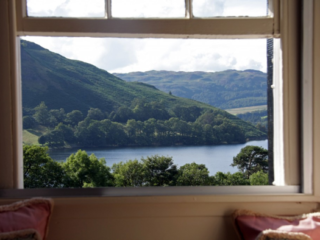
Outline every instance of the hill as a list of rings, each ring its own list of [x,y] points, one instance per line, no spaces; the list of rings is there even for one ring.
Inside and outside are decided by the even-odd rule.
[[[261,105],[267,105],[267,82],[266,73],[254,70],[236,71],[238,70],[225,70],[227,71],[215,72],[184,72],[162,71],[135,72],[129,73],[114,73],[114,75],[129,82],[141,82],[153,85],[157,88],[165,92],[171,91],[173,95],[185,98],[193,99],[223,109],[237,108]]]
[[[144,98],[147,102],[154,101],[162,101],[168,109],[178,106],[195,106],[208,109],[216,109],[199,102],[170,95],[157,89],[151,85],[139,82],[127,82],[107,72],[92,65],[79,61],[68,59],[58,54],[49,51],[34,43],[22,40],[21,45],[22,82],[23,108],[33,108],[38,105],[41,101],[45,102],[49,109],[56,109],[63,108],[67,111],[71,111],[76,109],[85,113],[91,108],[98,108],[104,111],[112,112],[122,106],[129,106],[135,98]]]
[[[132,108],[133,103],[142,108],[133,110],[135,115],[142,114],[138,112],[144,107],[150,107],[158,112],[164,112],[154,103],[158,103],[165,108],[167,116],[174,117],[179,117],[173,110],[183,111],[187,108],[195,108],[200,109],[202,114],[209,110],[213,113],[206,116],[210,119],[209,123],[213,125],[218,123],[222,124],[226,120],[240,128],[245,132],[247,139],[265,138],[266,135],[250,124],[222,110],[201,102],[176,96],[171,95],[158,89],[150,84],[138,82],[127,82],[111,74],[92,65],[79,61],[69,59],[45,49],[34,43],[26,41],[21,41],[22,92],[24,112],[27,113],[26,109],[35,109],[42,101],[46,104],[38,107],[38,111],[44,110],[44,106],[50,110],[63,108],[66,112],[70,112],[74,110],[80,110],[85,117],[92,107],[100,109],[104,112],[113,113],[113,118],[109,117],[112,121],[124,123],[126,122],[114,120],[118,110],[127,111],[127,108]],[[147,106],[144,102],[152,104]],[[137,102],[137,98],[143,101]],[[203,120],[205,125],[207,120]]]

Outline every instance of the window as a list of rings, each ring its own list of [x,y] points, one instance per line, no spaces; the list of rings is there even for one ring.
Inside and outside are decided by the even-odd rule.
[[[88,21],[81,19],[49,19],[18,18],[18,35],[26,34],[27,35],[65,35],[102,36],[126,36],[135,37],[133,36],[145,37],[151,34],[155,37],[182,37],[217,38],[222,37],[238,38],[236,37],[245,38],[270,37],[277,36],[277,27],[278,15],[274,18],[256,18],[252,19],[248,18],[232,19],[227,18],[223,19],[195,19],[191,17],[191,19],[175,20],[146,20],[136,19],[138,20],[96,19]],[[288,129],[284,129],[284,147],[285,151],[284,155],[289,155],[289,158],[286,156],[286,163],[294,167],[297,173],[298,165],[297,157],[293,157],[295,150],[291,148],[298,145],[296,138],[291,138],[288,135]],[[296,133],[292,133],[292,127],[289,134],[297,134],[299,128],[296,120],[289,118],[286,111],[291,111],[290,108],[284,110],[284,117],[287,125],[285,127],[290,128],[292,124]],[[286,184],[293,185],[299,182],[296,172],[294,175],[287,178]],[[284,48],[283,51],[285,52],[284,63],[290,59],[289,64],[295,65],[296,64],[289,55],[289,50]],[[287,99],[284,95],[284,101],[290,101],[296,98],[294,94]],[[290,89],[284,91],[285,95],[291,91],[295,87],[291,82]],[[284,31],[282,38],[284,42],[289,40]],[[286,81],[287,74],[293,74],[291,70],[284,74]],[[295,116],[297,114],[294,109],[289,115]],[[24,9],[18,4],[18,10]],[[285,81],[284,88],[288,87]],[[23,15],[21,11],[17,16]],[[215,28],[211,28],[214,24]],[[285,70],[289,67],[285,66]],[[289,164],[292,160],[293,164]],[[285,168],[286,171],[290,170]]]
[[[151,184],[146,172],[155,171],[148,163],[153,155],[160,155],[154,161],[160,161],[161,157],[167,162],[169,168],[157,174],[167,176],[165,181],[153,181],[153,186],[163,184],[171,186],[182,185],[251,185],[248,174],[241,174],[237,165],[231,166],[233,159],[245,146],[252,145],[268,149],[266,128],[262,126],[261,131],[253,127],[258,123],[246,123],[219,109],[234,113],[246,111],[243,107],[257,110],[262,109],[262,116],[266,116],[267,93],[266,60],[266,39],[226,39],[160,39],[94,38],[68,38],[26,37],[21,44],[21,56],[24,128],[23,133],[23,144],[44,144],[51,148],[48,154],[55,160],[65,162],[68,157],[81,149],[100,158],[105,158],[107,166],[114,170],[115,186],[147,186]],[[67,60],[36,45],[33,42],[56,49],[62,56],[66,54],[74,58],[91,63],[128,82],[117,82],[101,70],[91,71],[88,64]],[[254,184],[268,184],[267,160],[262,160],[264,174]],[[135,166],[126,162],[130,159],[139,161]],[[78,118],[71,120],[71,116],[76,113],[80,114]],[[267,158],[267,151],[262,150],[263,159]],[[144,177],[136,175],[127,173],[136,171]],[[169,169],[173,169],[171,174],[165,174]],[[32,177],[25,175],[25,182]],[[121,161],[126,165],[116,166]],[[25,184],[28,189],[34,185]],[[104,77],[103,85],[99,76]],[[41,187],[50,186],[43,183]],[[143,156],[147,161],[140,160]],[[139,181],[133,181],[138,176]],[[260,120],[261,125],[265,123]]]

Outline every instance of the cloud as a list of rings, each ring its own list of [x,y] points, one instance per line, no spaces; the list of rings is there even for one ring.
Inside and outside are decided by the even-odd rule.
[[[222,16],[266,16],[267,12],[267,0],[253,0],[255,1],[249,0],[240,0],[242,1],[236,0],[226,0],[224,12]]]
[[[206,17],[219,16],[223,16],[224,11],[224,7],[226,0],[197,0],[193,1],[193,14],[197,17]]]
[[[60,54],[68,58],[87,62],[110,72],[127,72],[138,71],[161,70],[184,71],[207,71],[211,72],[229,69],[254,69],[266,72],[266,39],[249,40],[195,39],[134,39],[112,38],[78,38],[56,37],[27,37],[24,39],[35,42],[52,51]]]
[[[107,70],[112,70],[121,68],[132,65],[137,62],[137,52],[141,46],[139,42],[129,39],[122,39],[116,38],[118,39],[102,39],[102,45],[96,50],[100,51],[100,55],[97,60],[97,66]]]
[[[115,17],[141,17],[139,18],[154,17],[166,18],[173,17],[184,17],[185,13],[185,1],[183,0],[152,0],[117,0],[112,2],[112,15]]]
[[[253,59],[250,59],[248,63],[247,64],[240,67],[241,70],[252,69],[260,69],[262,68],[262,64],[259,62]]]
[[[194,15],[198,17],[204,17],[227,16],[265,16],[267,11],[267,0],[240,0],[242,1],[236,0],[194,0],[193,3]]]
[[[27,2],[28,16],[42,16],[49,17],[47,16],[62,17],[104,17],[105,13],[104,12],[104,1],[100,0],[57,0],[53,1],[33,0],[28,0]]]
[[[28,14],[31,16],[45,16],[68,17],[104,17],[104,0],[57,0],[53,1],[35,0],[27,0]],[[114,17],[140,17],[144,18],[149,17],[161,17],[165,18],[176,17],[184,17],[185,0],[134,0],[112,0],[112,13]],[[267,11],[267,0],[193,0],[193,11],[195,16],[202,17],[227,16],[265,16]]]

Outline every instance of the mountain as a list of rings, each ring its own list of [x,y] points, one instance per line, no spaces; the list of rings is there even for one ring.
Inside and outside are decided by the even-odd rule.
[[[192,99],[203,102],[222,109],[236,108],[261,105],[267,105],[267,78],[266,73],[254,70],[246,70],[242,71],[232,70],[225,70],[227,71],[215,72],[184,72],[162,71],[135,72],[127,73],[114,73],[114,75],[129,82],[141,82],[150,84],[165,92],[171,91],[173,95],[186,98]]]
[[[22,90],[23,104],[23,108],[30,109],[35,107],[44,101],[49,109],[58,109],[63,108],[67,112],[74,110],[80,110],[85,115],[90,108],[98,108],[106,112],[116,111],[120,107],[130,107],[134,99],[143,99],[147,102],[155,101],[162,103],[169,112],[176,107],[190,107],[195,106],[203,110],[209,110],[214,111],[215,116],[219,115],[229,120],[234,124],[242,128],[248,137],[263,138],[267,136],[256,128],[250,124],[224,111],[201,102],[171,95],[158,89],[151,85],[139,82],[127,82],[107,72],[87,63],[68,59],[58,54],[49,51],[34,43],[22,40],[21,45]]]
[[[33,108],[38,105],[41,101],[45,102],[49,109],[56,109],[63,108],[67,111],[71,111],[76,109],[85,113],[92,107],[110,112],[115,110],[122,106],[130,106],[134,98],[144,98],[147,102],[154,101],[163,101],[167,108],[172,108],[175,106],[196,106],[207,109],[211,108],[210,106],[193,100],[185,99],[175,96],[171,96],[167,93],[161,91],[151,85],[139,82],[127,82],[103,70],[84,62],[68,59],[58,54],[49,51],[34,43],[22,40],[21,45],[22,79],[22,85],[23,107],[28,108]]]

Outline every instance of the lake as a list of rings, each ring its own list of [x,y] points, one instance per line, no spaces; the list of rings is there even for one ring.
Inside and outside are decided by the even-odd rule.
[[[115,163],[122,161],[126,161],[130,159],[141,159],[141,157],[145,157],[157,154],[172,157],[175,164],[179,167],[187,163],[195,162],[199,164],[204,164],[210,172],[210,175],[214,175],[217,171],[234,173],[239,170],[235,167],[230,166],[233,160],[233,157],[237,155],[244,146],[251,145],[260,146],[266,149],[268,148],[268,140],[262,140],[258,141],[251,141],[244,144],[221,145],[215,146],[181,146],[159,147],[136,147],[97,149],[83,148],[90,156],[93,152],[98,158],[105,158],[107,165],[111,167]],[[48,152],[52,159],[59,161],[65,161],[71,154],[76,152],[79,149],[59,149],[57,150],[50,150]]]

